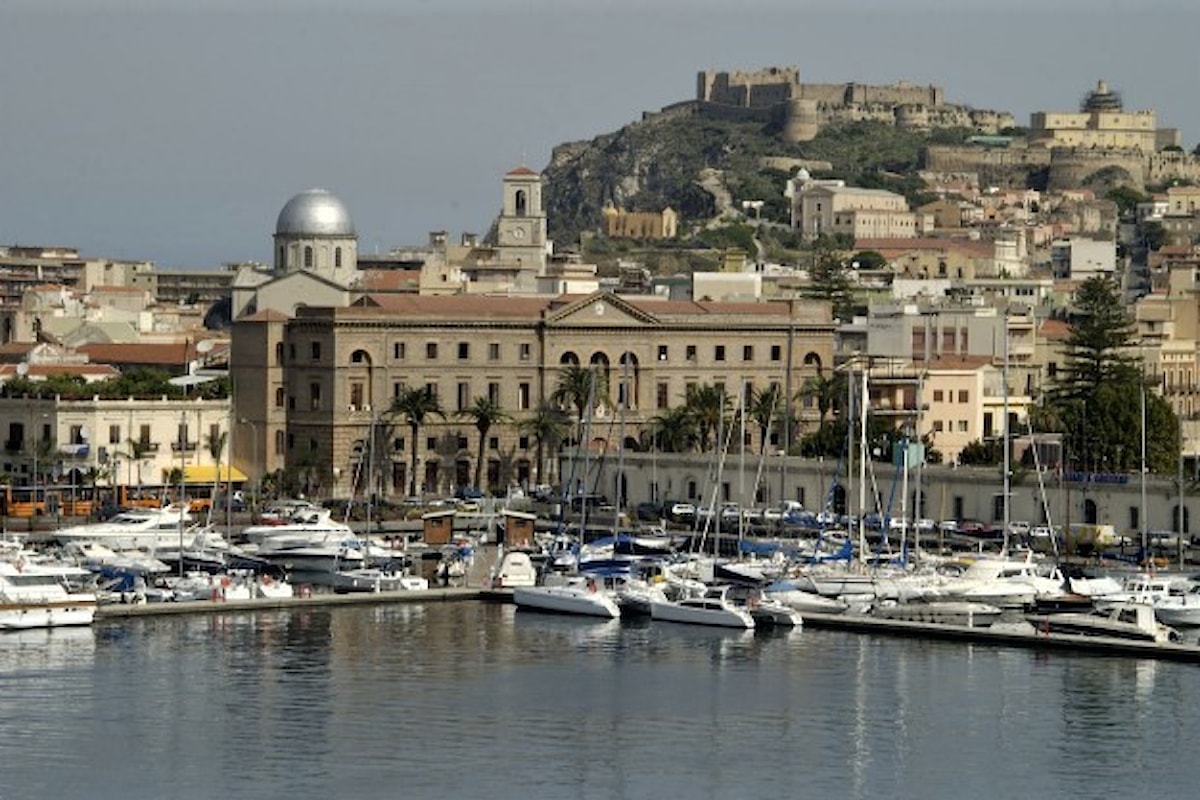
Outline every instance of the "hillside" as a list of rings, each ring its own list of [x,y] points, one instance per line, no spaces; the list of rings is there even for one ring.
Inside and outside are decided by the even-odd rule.
[[[749,122],[665,114],[651,117],[588,141],[565,144],[554,149],[550,165],[543,172],[551,238],[563,243],[577,242],[581,232],[599,230],[606,203],[632,211],[656,211],[669,206],[681,215],[681,237],[714,220],[720,213],[715,193],[701,185],[715,176],[723,183],[734,210],[740,210],[742,200],[763,200],[762,220],[786,224],[790,214],[782,190],[792,171],[764,165],[764,159],[799,159],[829,162],[833,170],[814,172],[814,177],[839,177],[855,185],[890,189],[916,198],[924,188],[913,172],[920,167],[922,150],[929,143],[959,143],[971,132],[963,130],[941,130],[931,134],[868,122],[831,126],[807,143],[784,142],[772,126]]]

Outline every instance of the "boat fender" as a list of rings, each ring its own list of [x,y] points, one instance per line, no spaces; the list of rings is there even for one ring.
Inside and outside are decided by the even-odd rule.
[[[594,581],[589,579],[587,583],[587,587],[589,592],[594,593],[598,590]]]

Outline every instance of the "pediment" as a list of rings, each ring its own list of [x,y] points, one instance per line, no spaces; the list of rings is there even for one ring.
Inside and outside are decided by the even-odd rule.
[[[556,310],[547,316],[547,323],[555,326],[566,327],[578,326],[583,327],[622,327],[652,325],[657,323],[657,319],[644,311],[631,305],[618,296],[610,292],[598,292],[578,299]]]

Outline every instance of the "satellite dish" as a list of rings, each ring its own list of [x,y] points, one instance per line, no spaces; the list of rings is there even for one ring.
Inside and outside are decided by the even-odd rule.
[[[195,350],[199,353],[204,354],[209,352],[215,347],[215,342],[209,338],[196,343]]]
[[[26,361],[21,361],[16,367],[16,371],[19,376],[27,376],[29,369],[29,365]]]

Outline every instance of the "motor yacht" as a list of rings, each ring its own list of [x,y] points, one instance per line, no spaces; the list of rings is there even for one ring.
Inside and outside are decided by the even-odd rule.
[[[728,595],[730,586],[709,586],[702,595],[685,597],[674,601],[651,601],[651,617],[655,620],[692,624],[748,629],[755,627],[755,619],[746,609],[739,607]]]
[[[1114,605],[1104,612],[1086,613],[1062,613],[1039,615],[1027,615],[1026,619],[1040,632],[1082,635],[1157,642],[1162,643],[1183,641],[1181,635],[1173,628],[1158,621],[1153,606],[1145,603],[1125,602]]]
[[[0,630],[16,630],[33,628],[90,625],[93,621],[98,599],[93,593],[72,591],[69,581],[81,581],[90,575],[88,571],[76,566],[47,564],[28,562],[22,555],[11,561],[0,561]]]
[[[513,598],[518,609],[527,609],[565,614],[614,619],[620,617],[620,608],[613,595],[600,587],[594,578],[581,575],[561,577],[561,582],[535,586],[518,586],[513,589]]]
[[[1200,626],[1200,584],[1194,584],[1187,592],[1180,594],[1172,593],[1156,600],[1152,603],[1156,616],[1160,622],[1171,626],[1186,627],[1193,627]]]
[[[172,545],[178,547],[181,539],[189,535],[192,524],[190,513],[184,505],[169,505],[159,508],[132,508],[115,515],[106,521],[61,528],[54,533],[54,537],[59,543],[92,542],[102,544],[113,550],[126,550],[141,549],[149,551]]]

